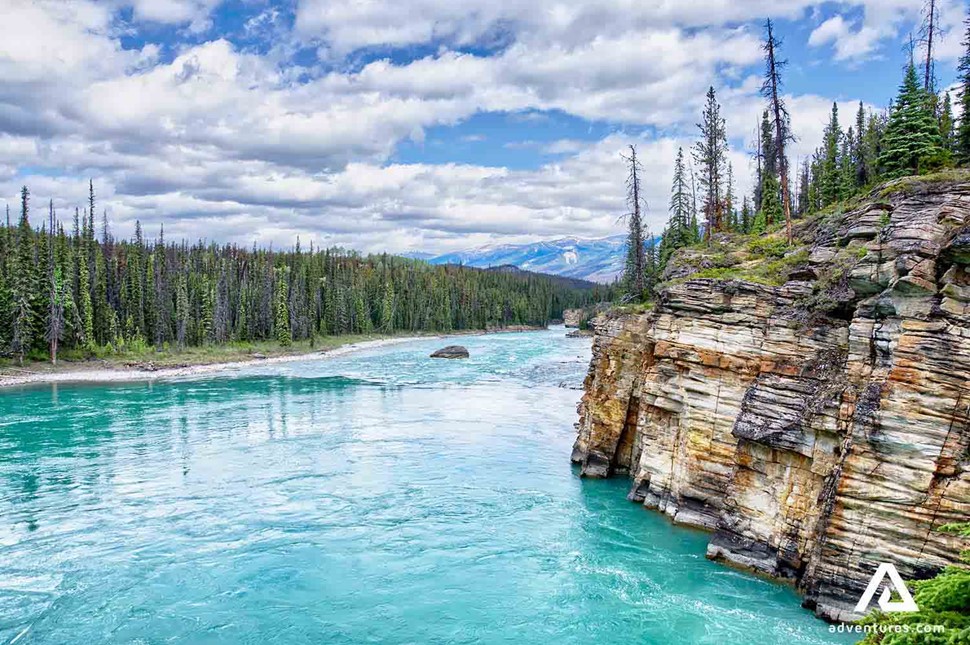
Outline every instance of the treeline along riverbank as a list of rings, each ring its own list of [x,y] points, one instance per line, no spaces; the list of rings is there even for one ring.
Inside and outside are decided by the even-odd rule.
[[[210,243],[166,242],[163,229],[154,240],[146,240],[139,224],[132,240],[113,239],[106,218],[96,225],[94,188],[90,185],[88,208],[75,210],[66,227],[51,205],[40,228],[32,223],[29,190],[22,188],[19,221],[0,224],[0,358],[16,361],[54,359],[59,351],[73,357],[221,345],[236,342],[276,341],[282,346],[323,336],[378,333],[445,332],[522,325],[539,326],[562,316],[562,310],[609,298],[609,288],[525,272],[488,271],[455,266],[433,266],[421,261],[387,255],[364,256],[341,249],[296,248],[286,251]]]

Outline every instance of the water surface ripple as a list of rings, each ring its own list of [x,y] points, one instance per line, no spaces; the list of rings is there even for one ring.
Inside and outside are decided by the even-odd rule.
[[[0,643],[403,643],[790,644],[835,642],[825,625],[801,608],[793,590],[705,560],[706,535],[678,527],[624,499],[628,481],[581,481],[568,463],[579,391],[589,358],[589,340],[567,339],[558,331],[462,338],[473,358],[461,362],[428,359],[442,341],[417,341],[331,359],[251,367],[212,377],[131,384],[42,386],[0,392]]]

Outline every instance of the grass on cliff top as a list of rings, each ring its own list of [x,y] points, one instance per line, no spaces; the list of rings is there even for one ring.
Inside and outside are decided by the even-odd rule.
[[[896,194],[911,195],[924,188],[939,184],[961,183],[970,182],[970,168],[947,168],[927,174],[902,177],[883,184],[865,197],[884,199]]]
[[[692,269],[689,276],[672,280],[668,284],[681,283],[689,279],[703,278],[721,280],[738,280],[771,286],[780,286],[785,283],[791,270],[808,260],[808,247],[798,243],[789,247],[785,238],[784,227],[782,223],[771,227],[766,234],[720,234],[714,241],[694,245],[678,253],[672,260],[676,265]]]
[[[640,314],[648,312],[654,309],[655,305],[654,301],[650,300],[645,302],[634,303],[615,305],[609,309],[612,312],[623,314]]]

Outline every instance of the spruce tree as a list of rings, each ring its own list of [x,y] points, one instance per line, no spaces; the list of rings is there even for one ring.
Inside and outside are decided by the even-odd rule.
[[[21,215],[16,234],[16,247],[11,275],[11,295],[13,314],[11,336],[11,350],[21,364],[32,348],[37,336],[38,313],[35,309],[38,282],[36,274],[37,260],[34,247],[34,233],[29,222],[29,189],[24,185],[21,191]]]
[[[660,270],[660,266],[659,253],[655,239],[648,229],[647,232],[644,252],[645,264],[644,275],[645,291],[648,296],[652,297],[655,291],[655,286],[659,282]]]
[[[190,305],[188,295],[188,288],[187,281],[184,275],[179,275],[176,287],[175,313],[176,323],[176,342],[179,348],[183,348],[187,345],[188,339],[188,331],[191,326],[190,311]]]
[[[742,208],[740,214],[739,224],[740,232],[746,234],[751,232],[752,220],[752,213],[748,197],[746,194],[743,199]]]
[[[959,85],[958,98],[961,109],[961,117],[957,126],[954,144],[956,162],[962,165],[970,165],[970,14],[965,21],[966,30],[963,42],[964,52],[960,60],[958,68],[959,72],[958,81]]]
[[[855,138],[854,130],[851,127],[843,138],[838,161],[839,184],[838,189],[839,200],[845,200],[849,198],[855,193],[856,181],[856,164],[852,154],[852,148],[851,143]]]
[[[825,128],[819,182],[820,197],[823,207],[835,203],[840,198],[840,188],[839,159],[843,134],[839,123],[838,106],[834,102],[829,122]]]
[[[288,280],[289,267],[280,266],[276,271],[275,315],[274,320],[275,336],[280,345],[285,347],[292,344],[292,338],[290,322],[290,314],[288,302],[289,297]]]
[[[752,227],[752,233],[759,234],[764,232],[774,223],[783,220],[784,215],[782,207],[778,179],[775,174],[769,173],[764,174],[764,181],[762,189],[763,198],[762,203],[762,208],[756,216],[755,221]]]
[[[81,346],[89,350],[93,350],[96,344],[94,330],[94,319],[89,270],[89,253],[90,249],[86,237],[79,236],[75,243],[75,264],[78,277],[77,297],[81,326],[79,337],[81,341]],[[76,209],[75,214],[75,228],[77,229],[78,214]]]
[[[390,280],[385,280],[381,304],[380,329],[382,333],[390,333],[394,328],[394,319],[395,297],[394,289]]]
[[[691,199],[684,161],[683,149],[679,148],[675,161],[669,208],[669,219],[662,237],[658,253],[658,262],[661,270],[665,267],[670,257],[677,249],[697,242],[691,223]]]
[[[949,154],[952,153],[954,146],[954,117],[952,109],[952,104],[949,92],[945,92],[939,117],[940,133],[944,150]]]
[[[5,353],[9,345],[12,334],[13,308],[11,288],[13,253],[13,243],[9,218],[9,206],[7,206],[7,218],[6,225],[0,228],[0,354]]]
[[[938,124],[928,96],[920,87],[915,67],[911,61],[907,68],[890,116],[883,140],[884,149],[879,161],[889,178],[911,174],[918,174],[939,166],[945,162],[946,157]]]
[[[780,203],[780,198],[776,196],[766,195],[764,191],[769,187],[778,187],[777,177],[778,173],[777,154],[775,143],[774,130],[768,116],[767,110],[762,113],[761,132],[761,147],[764,157],[764,162],[761,177],[761,183],[757,190],[761,197],[761,207],[758,214],[763,218],[764,224],[759,232],[763,232],[764,228],[772,225],[777,214],[774,205]],[[770,181],[769,176],[775,179]]]
[[[49,204],[49,214],[48,227],[50,237],[47,252],[47,276],[49,292],[48,297],[48,306],[45,337],[49,344],[50,357],[52,364],[57,364],[58,347],[64,336],[65,328],[64,312],[65,312],[67,285],[62,272],[62,268],[57,261],[55,245],[55,233],[57,225],[52,199]]]
[[[713,233],[722,230],[724,225],[724,182],[726,170],[726,158],[728,150],[725,124],[714,88],[710,86],[701,121],[698,125],[701,135],[700,140],[695,144],[693,152],[695,161],[701,166],[700,185],[704,192],[705,238],[710,240]]]
[[[645,280],[644,232],[641,209],[640,165],[636,156],[636,148],[630,145],[630,156],[625,158],[628,165],[627,192],[627,199],[630,210],[627,216],[628,222],[628,230],[624,276],[624,283],[627,297],[632,300],[638,301],[644,297],[646,289]]]
[[[859,186],[869,185],[878,181],[884,172],[879,163],[879,158],[882,153],[882,139],[885,129],[885,116],[869,113],[862,141],[862,157],[866,172],[865,176],[867,183]]]
[[[855,168],[854,184],[856,188],[861,188],[869,184],[871,172],[868,166],[868,160],[864,152],[865,145],[866,115],[863,103],[864,102],[860,101],[856,118],[855,131],[855,136],[851,139],[852,152]]]
[[[811,181],[809,161],[806,159],[802,161],[802,166],[800,171],[799,186],[797,201],[797,211],[798,215],[803,216],[810,212],[810,185]]]

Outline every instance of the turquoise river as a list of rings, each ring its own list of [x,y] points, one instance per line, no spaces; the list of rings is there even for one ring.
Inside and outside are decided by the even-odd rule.
[[[463,362],[428,359],[442,340],[418,340],[322,359],[261,365],[190,378],[107,385],[46,385],[0,391],[0,644],[201,643],[251,644],[296,643],[739,644],[849,643],[801,607],[794,590],[705,560],[705,534],[673,526],[663,517],[625,500],[628,481],[582,481],[568,462],[581,383],[589,361],[589,340],[565,338],[561,328],[542,332],[462,337],[472,356]]]

